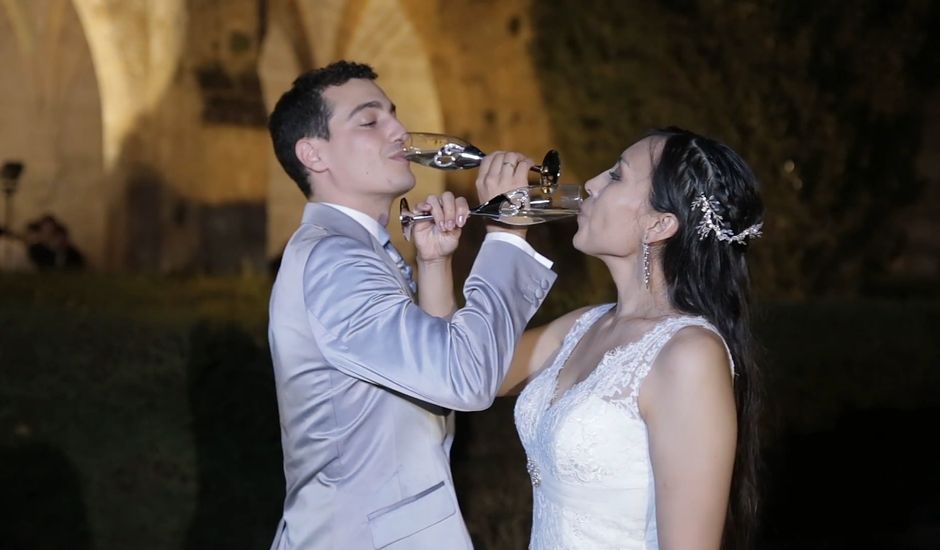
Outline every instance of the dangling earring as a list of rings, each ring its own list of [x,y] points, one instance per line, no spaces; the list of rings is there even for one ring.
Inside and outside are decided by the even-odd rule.
[[[647,290],[650,290],[650,278],[651,274],[650,257],[650,247],[648,243],[644,242],[642,244],[642,253],[643,269],[644,283]]]

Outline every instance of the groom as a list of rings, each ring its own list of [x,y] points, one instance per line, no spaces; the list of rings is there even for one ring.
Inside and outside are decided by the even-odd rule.
[[[389,242],[385,227],[392,201],[415,186],[409,163],[399,152],[406,130],[397,119],[394,106],[374,81],[376,74],[367,65],[341,62],[301,75],[278,102],[268,122],[277,158],[308,198],[300,226],[289,241],[271,294],[269,332],[281,422],[286,492],[284,511],[271,549],[455,549],[472,547],[458,508],[448,461],[453,426],[450,410],[482,410],[490,405],[510,363],[516,342],[555,279],[549,263],[517,235],[491,227],[464,287],[465,307],[456,311],[448,265],[457,241],[450,225],[455,214],[453,201],[433,209],[437,224],[424,224],[414,231],[423,286],[419,295],[422,307],[440,316],[429,315],[416,304],[409,270]],[[499,178],[478,178],[481,200],[525,184],[527,163],[505,154]],[[446,299],[434,293],[446,287]]]

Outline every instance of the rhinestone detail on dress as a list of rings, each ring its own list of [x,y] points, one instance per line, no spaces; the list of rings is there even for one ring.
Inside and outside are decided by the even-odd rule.
[[[531,458],[527,458],[526,468],[530,476],[531,482],[534,487],[539,487],[541,480],[541,475],[537,465]]]

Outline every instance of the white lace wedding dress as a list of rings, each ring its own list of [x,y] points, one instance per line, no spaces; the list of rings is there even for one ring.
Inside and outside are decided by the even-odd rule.
[[[660,350],[679,329],[689,326],[700,326],[718,332],[702,317],[673,317],[660,322],[638,341],[609,350],[590,375],[560,396],[555,397],[557,376],[576,344],[592,324],[614,305],[608,304],[590,310],[581,317],[566,336],[553,364],[532,380],[518,398],[515,408],[515,423],[528,458],[527,465],[532,481],[534,510],[530,550],[658,549],[654,486],[645,424],[639,413],[637,400],[641,384]]]

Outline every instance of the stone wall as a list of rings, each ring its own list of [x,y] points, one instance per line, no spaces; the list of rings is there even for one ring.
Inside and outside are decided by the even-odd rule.
[[[23,233],[28,222],[48,213],[55,216],[70,230],[72,239],[80,244],[93,263],[103,261],[106,237],[107,202],[109,191],[103,166],[102,119],[97,78],[83,29],[71,2],[67,0],[5,1],[0,10],[0,66],[4,68],[0,83],[0,162],[19,161],[25,166],[12,199],[12,220],[3,220],[15,233]]]
[[[537,159],[560,143],[550,124],[532,58],[532,0],[266,0],[6,0],[0,4],[0,59],[5,70],[0,82],[0,161],[19,160],[27,166],[14,199],[13,230],[21,233],[27,221],[49,212],[62,220],[95,269],[170,272],[235,272],[265,269],[267,259],[277,255],[296,225],[305,200],[274,159],[264,123],[267,114],[298,73],[343,57],[372,64],[380,74],[379,82],[398,105],[400,118],[410,129],[451,133],[468,139],[484,150],[517,149]],[[910,245],[891,269],[901,277],[931,278],[937,275],[936,230],[937,160],[926,154],[937,140],[937,100],[933,100],[920,170],[929,185],[922,200],[908,212]],[[474,199],[472,185],[476,171],[446,174],[415,166],[418,184],[409,197],[413,202],[447,187]],[[579,176],[563,165],[563,179],[577,182]],[[394,225],[389,230],[401,243]]]
[[[266,259],[277,254],[296,225],[305,200],[274,159],[265,127],[266,114],[298,73],[343,57],[373,64],[407,127],[418,130],[452,133],[469,139],[485,150],[518,149],[539,159],[552,141],[527,48],[532,31],[527,20],[529,0],[450,2],[442,0],[238,0],[145,2],[141,0],[9,0],[0,7],[0,58],[9,69],[0,83],[0,154],[4,160],[21,160],[27,165],[16,200],[14,229],[21,230],[25,221],[48,211],[63,220],[95,269],[170,272],[226,272],[263,269]],[[472,196],[473,171],[449,176],[416,166],[418,184],[409,197],[413,202],[447,186]],[[398,241],[397,226],[389,229]]]

